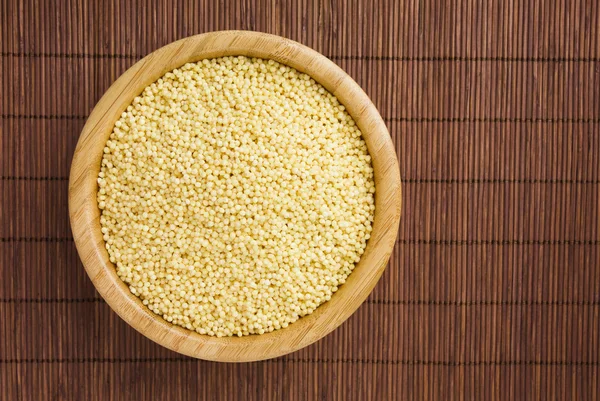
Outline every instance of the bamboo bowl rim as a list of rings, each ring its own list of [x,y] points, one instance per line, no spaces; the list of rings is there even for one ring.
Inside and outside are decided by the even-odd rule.
[[[133,65],[112,84],[93,109],[81,133],[72,161],[69,182],[69,213],[74,240],[82,262],[96,289],[114,311],[131,326],[150,339],[172,350],[190,356],[207,360],[230,362],[254,361],[277,357],[300,349],[320,339],[343,323],[367,298],[383,272],[395,244],[401,213],[401,179],[395,149],[385,124],[374,105],[358,84],[333,62],[317,52],[294,41],[274,35],[245,31],[220,31],[193,36],[174,42],[156,50]],[[239,55],[274,60],[306,73],[335,95],[346,108],[361,130],[372,159],[376,189],[373,230],[365,251],[352,273],[331,299],[320,306],[311,314],[301,318],[287,327],[266,334],[237,337],[211,337],[171,324],[148,309],[117,275],[114,265],[110,261],[100,229],[100,211],[96,200],[98,175],[104,146],[118,117],[142,90],[168,72],[187,63],[203,59]]]

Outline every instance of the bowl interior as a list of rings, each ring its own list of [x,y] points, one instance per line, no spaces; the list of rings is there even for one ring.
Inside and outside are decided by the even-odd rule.
[[[160,344],[180,353],[203,359],[221,361],[251,361],[276,357],[297,350],[314,342],[333,330],[349,317],[369,295],[384,270],[395,243],[401,211],[401,186],[399,169],[394,147],[384,122],[369,98],[347,74],[326,57],[296,42],[273,35],[242,31],[222,31],[194,36],[170,44],[152,53],[127,70],[108,90],[100,100],[90,115],[79,139],[72,162],[69,187],[69,207],[72,231],[79,254],[88,273],[99,293],[119,316],[141,333]],[[100,211],[96,202],[97,182],[103,149],[118,117],[143,89],[168,72],[189,62],[231,55],[241,55],[275,60],[308,74],[338,98],[361,129],[372,159],[376,188],[373,230],[364,254],[352,273],[330,300],[319,307],[311,314],[302,318],[285,328],[261,335],[218,338],[200,334],[171,324],[152,312],[134,295],[117,275],[114,265],[110,261],[100,229]]]

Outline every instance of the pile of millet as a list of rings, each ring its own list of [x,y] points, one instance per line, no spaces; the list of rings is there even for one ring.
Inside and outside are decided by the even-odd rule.
[[[363,253],[372,229],[375,187],[370,157],[358,126],[335,97],[307,75],[275,61],[243,57],[224,57],[187,64],[168,73],[145,89],[119,117],[105,146],[98,181],[98,204],[101,211],[101,228],[111,261],[119,276],[148,308],[168,321],[201,334],[221,337],[267,333],[285,327],[329,300],[350,274]]]

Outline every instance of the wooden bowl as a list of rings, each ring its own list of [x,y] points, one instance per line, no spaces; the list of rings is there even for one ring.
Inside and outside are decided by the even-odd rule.
[[[111,86],[93,109],[80,136],[72,162],[69,185],[69,213],[75,243],[86,270],[99,293],[119,316],[141,333],[159,344],[183,354],[207,360],[236,362],[268,359],[295,351],[318,340],[336,328],[350,316],[369,295],[385,268],[395,243],[401,212],[401,184],[398,164],[394,147],[383,120],[366,94],[342,69],[321,54],[294,41],[268,34],[242,31],[223,31],[198,35],[177,41],[159,49],[142,59],[129,69]],[[337,97],[361,129],[372,159],[376,187],[374,224],[372,234],[362,257],[352,273],[330,300],[319,307],[311,314],[302,318],[285,328],[261,335],[218,338],[200,334],[169,323],[142,304],[139,298],[131,294],[126,284],[118,277],[114,266],[110,261],[100,229],[100,211],[96,202],[97,182],[104,147],[118,117],[142,90],[168,72],[189,62],[231,55],[241,55],[275,60],[308,74]]]

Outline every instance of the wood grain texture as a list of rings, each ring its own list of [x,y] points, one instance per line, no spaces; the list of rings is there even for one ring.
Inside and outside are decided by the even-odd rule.
[[[600,4],[594,0],[477,0],[287,1],[257,0],[61,1],[0,0],[0,357],[0,400],[111,400],[128,399],[271,400],[598,400],[600,395]],[[185,357],[149,341],[119,318],[95,291],[78,257],[68,223],[67,197],[69,168],[77,140],[91,110],[112,82],[144,55],[182,37],[222,29],[250,29],[281,35],[318,50],[343,68],[365,90],[382,115],[393,140],[403,176],[403,213],[397,243],[386,270],[369,298],[349,320],[320,341],[285,357],[247,364],[212,363]]]
[[[401,181],[395,149],[386,126],[374,105],[356,83],[334,63],[318,53],[296,42],[278,36],[247,31],[221,31],[193,36],[174,42],[155,51],[131,67],[107,90],[91,113],[81,133],[72,161],[69,182],[69,213],[74,240],[83,263],[98,292],[120,316],[142,334],[175,351],[198,358],[224,362],[245,362],[272,358],[293,352],[318,340],[343,323],[369,295],[386,266],[396,240],[401,210]],[[345,107],[360,129],[371,155],[376,187],[375,210],[372,233],[364,253],[350,276],[330,300],[313,312],[285,328],[261,335],[219,338],[200,334],[169,323],[149,310],[118,276],[114,264],[110,262],[100,225],[100,212],[96,198],[98,190],[97,179],[106,143],[114,127],[114,123],[138,95],[167,72],[191,62],[232,55],[240,55],[275,60],[308,74],[333,94]]]

